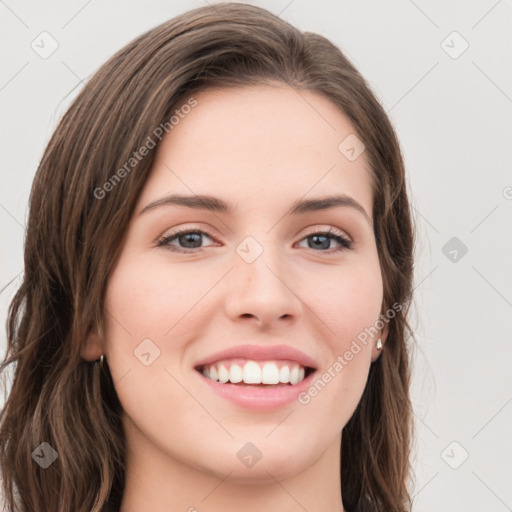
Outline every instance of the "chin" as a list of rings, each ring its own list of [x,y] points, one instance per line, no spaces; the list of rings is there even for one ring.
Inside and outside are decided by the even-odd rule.
[[[212,461],[224,461],[220,464],[205,465],[203,460],[201,465],[204,471],[223,479],[229,474],[229,480],[247,484],[275,483],[274,479],[280,480],[288,478],[305,470],[312,465],[322,456],[320,450],[315,454],[314,447],[308,447],[303,444],[294,444],[280,442],[268,444],[247,441],[243,443],[237,440],[234,449],[228,448],[224,451],[209,453],[208,458]]]

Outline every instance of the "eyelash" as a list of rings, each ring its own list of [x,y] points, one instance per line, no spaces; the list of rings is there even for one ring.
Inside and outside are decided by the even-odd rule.
[[[196,253],[200,252],[205,248],[185,249],[175,248],[175,246],[171,246],[170,242],[185,234],[202,234],[213,240],[216,239],[206,232],[198,229],[182,228],[161,238],[156,243],[157,247],[164,247],[174,252],[183,253]],[[300,240],[301,241],[315,235],[322,235],[327,236],[330,240],[334,240],[339,243],[341,247],[329,250],[322,250],[316,251],[312,249],[313,251],[328,254],[338,253],[352,248],[352,242],[343,236],[334,229],[330,228],[327,230],[320,229],[312,232],[307,235]]]

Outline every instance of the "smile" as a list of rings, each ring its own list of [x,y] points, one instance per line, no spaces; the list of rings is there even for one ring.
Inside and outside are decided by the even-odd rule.
[[[306,367],[294,361],[256,361],[248,359],[233,359],[218,362],[198,368],[202,375],[211,380],[224,383],[264,386],[295,385],[301,382],[314,370],[310,367]]]

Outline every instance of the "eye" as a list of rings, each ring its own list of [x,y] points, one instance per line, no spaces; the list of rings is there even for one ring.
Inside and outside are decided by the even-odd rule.
[[[156,243],[157,247],[164,247],[177,252],[200,252],[203,248],[202,243],[202,236],[212,240],[214,239],[203,230],[182,228],[159,239]],[[352,242],[341,233],[331,228],[327,230],[318,230],[304,237],[301,241],[310,239],[312,243],[308,243],[308,247],[316,250],[321,249],[317,252],[333,253],[340,252],[351,248]],[[333,249],[329,248],[333,240],[341,246]],[[171,243],[176,241],[178,245]]]
[[[344,251],[351,248],[352,242],[341,233],[331,228],[327,230],[319,230],[312,233],[301,240],[306,240],[310,239],[312,242],[307,244],[309,248],[318,249],[329,249],[333,240],[341,246],[330,250],[321,250],[320,252],[332,253]]]
[[[190,250],[194,252],[198,252],[198,250],[202,250],[201,239],[204,235],[211,240],[213,239],[208,234],[203,231],[195,229],[195,230],[184,228],[185,229],[180,229],[170,234],[167,234],[157,241],[157,247],[165,247],[173,251],[180,252],[186,252]],[[176,240],[181,245],[177,246],[170,243]]]

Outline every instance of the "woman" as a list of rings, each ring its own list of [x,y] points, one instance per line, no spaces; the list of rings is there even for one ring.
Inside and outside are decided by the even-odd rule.
[[[63,117],[44,154],[33,183],[25,251],[25,275],[9,311],[8,350],[2,369],[16,362],[13,384],[1,417],[1,461],[5,498],[10,511],[162,510],[409,511],[410,423],[407,310],[411,299],[414,241],[401,152],[391,124],[361,75],[334,45],[317,34],[303,33],[259,7],[229,3],[195,9],[156,27],[127,45],[98,70]]]

